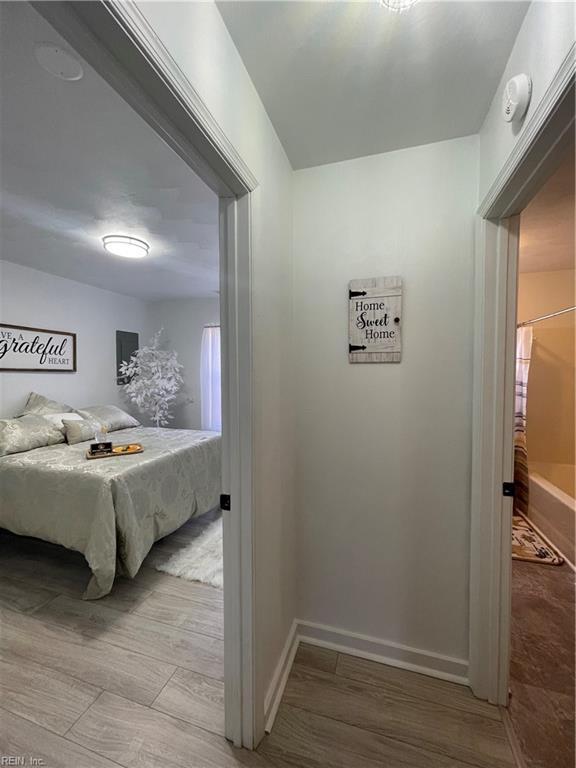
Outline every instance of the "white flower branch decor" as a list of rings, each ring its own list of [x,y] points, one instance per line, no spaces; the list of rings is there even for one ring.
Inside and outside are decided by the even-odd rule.
[[[179,363],[176,351],[162,349],[163,328],[151,338],[148,345],[137,350],[131,357],[130,362],[122,362],[120,366],[120,374],[129,378],[128,384],[123,385],[123,391],[131,402],[135,404],[139,411],[149,416],[158,427],[167,425],[173,417],[169,411],[184,383],[181,373],[183,366]]]

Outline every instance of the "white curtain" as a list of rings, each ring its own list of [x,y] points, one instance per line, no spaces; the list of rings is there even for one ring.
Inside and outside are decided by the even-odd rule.
[[[220,326],[206,326],[203,331],[201,350],[201,426],[203,430],[221,431],[221,361],[220,338]]]

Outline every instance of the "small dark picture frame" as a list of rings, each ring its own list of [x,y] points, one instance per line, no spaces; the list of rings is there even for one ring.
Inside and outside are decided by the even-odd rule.
[[[116,378],[117,385],[124,385],[128,383],[130,379],[120,373],[120,365],[124,362],[129,362],[132,356],[139,348],[139,333],[117,330],[116,333],[116,363],[117,367]]]

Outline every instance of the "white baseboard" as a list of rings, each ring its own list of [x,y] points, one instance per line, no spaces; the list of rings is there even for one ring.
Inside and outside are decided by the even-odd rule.
[[[358,657],[456,683],[462,685],[469,685],[467,660],[407,646],[397,643],[325,625],[296,619],[292,625],[265,698],[265,729],[268,734],[272,727],[277,713],[299,644],[303,642]]]
[[[387,665],[393,666],[468,686],[468,660],[452,657],[403,645],[399,643],[310,622],[298,621],[298,638],[302,641]]]
[[[298,623],[295,619],[292,624],[269,687],[266,694],[264,704],[264,716],[265,732],[270,733],[276,716],[293,663],[299,643],[297,632]]]

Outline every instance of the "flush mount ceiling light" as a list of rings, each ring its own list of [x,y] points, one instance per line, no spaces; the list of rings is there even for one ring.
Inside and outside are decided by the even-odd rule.
[[[122,235],[107,235],[102,238],[103,246],[106,251],[120,257],[129,258],[142,258],[148,255],[149,251],[149,244],[142,240],[133,237]]]
[[[69,51],[64,49],[59,45],[47,43],[40,43],[35,46],[34,52],[37,61],[44,70],[61,79],[67,81],[76,81],[81,79],[84,73],[82,65],[79,59]]]
[[[379,0],[380,4],[381,5],[389,10],[399,13],[407,10],[417,3],[419,0]]]

